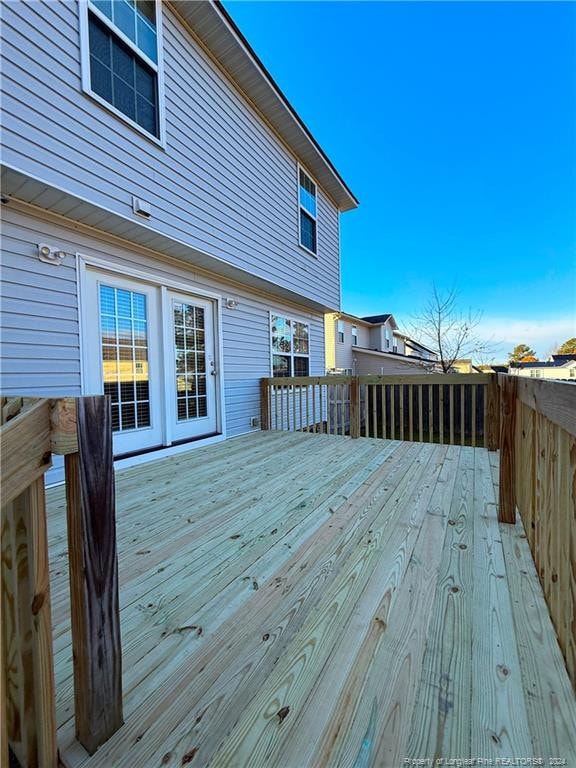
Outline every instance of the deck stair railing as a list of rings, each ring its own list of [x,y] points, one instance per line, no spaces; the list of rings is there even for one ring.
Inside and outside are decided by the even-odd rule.
[[[429,374],[406,376],[349,376],[331,375],[319,377],[269,378],[261,381],[262,425],[264,429],[294,431],[320,432],[337,435],[347,435],[353,438],[366,437],[487,447],[493,450],[498,446],[498,389],[495,375],[484,374],[456,375]]]
[[[58,764],[48,545],[44,476],[52,465],[52,454],[65,455],[72,638],[74,661],[75,716],[78,741],[91,753],[122,725],[121,661],[112,446],[109,398],[101,397],[51,399],[10,396],[0,397],[1,420],[0,431],[1,542],[2,550],[0,656],[2,765],[8,765],[8,745],[23,768],[57,768]]]

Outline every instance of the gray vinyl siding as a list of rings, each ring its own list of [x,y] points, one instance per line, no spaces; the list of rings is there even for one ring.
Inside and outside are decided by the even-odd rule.
[[[222,330],[226,431],[229,436],[250,431],[250,417],[260,415],[259,379],[271,375],[269,312],[277,312],[301,319],[310,325],[310,375],[324,375],[325,363],[323,315],[298,306],[280,302],[274,297],[254,293],[248,289],[162,258],[150,251],[136,250],[127,243],[95,235],[87,229],[45,213],[32,214],[28,208],[12,203],[3,207],[3,225],[2,258],[4,265],[1,299],[2,353],[0,387],[1,392],[43,396],[82,395],[80,336],[77,300],[76,253],[108,260],[113,264],[150,273],[161,283],[163,279],[184,282],[192,293],[195,288],[237,300],[237,309],[222,308]],[[44,241],[54,244],[68,253],[62,266],[45,265],[37,259],[37,244]]]
[[[152,205],[151,226],[165,234],[284,287],[334,307],[339,307],[339,211],[318,187],[318,259],[298,247],[297,160],[192,37],[172,7],[163,2],[163,35],[167,148],[156,145],[82,92],[78,2],[23,0],[2,5],[3,31],[3,163],[116,213],[132,218],[131,195],[142,197]],[[50,190],[34,202],[49,209]]]
[[[359,375],[369,375],[373,374],[378,375],[424,375],[428,373],[427,369],[415,362],[395,360],[390,358],[367,354],[360,352],[356,352],[356,373]]]

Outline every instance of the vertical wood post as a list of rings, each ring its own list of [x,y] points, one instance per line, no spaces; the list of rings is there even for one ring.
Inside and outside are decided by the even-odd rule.
[[[509,376],[502,376],[500,390],[500,443],[499,472],[499,500],[498,521],[514,524],[516,519],[515,454],[515,434],[516,412],[517,378]]]
[[[2,674],[3,678],[2,721],[2,737],[4,745],[9,742],[23,768],[56,768],[58,764],[56,733],[55,698],[49,581],[48,550],[44,488],[44,479],[42,475],[11,503],[2,507]]]
[[[270,396],[268,379],[264,378],[260,380],[260,394],[261,430],[266,431],[270,429]]]
[[[360,391],[359,376],[352,376],[350,383],[350,435],[354,440],[360,436]]]
[[[485,425],[485,442],[486,448],[490,451],[498,451],[500,434],[500,388],[498,385],[498,375],[494,373],[490,375],[489,383],[486,385],[487,389],[487,412],[484,419]]]
[[[123,724],[122,701],[121,656],[115,509],[115,499],[110,402],[108,396],[82,397],[77,402],[77,426],[78,452],[66,455],[65,459],[73,650],[76,730],[77,739],[91,754]]]

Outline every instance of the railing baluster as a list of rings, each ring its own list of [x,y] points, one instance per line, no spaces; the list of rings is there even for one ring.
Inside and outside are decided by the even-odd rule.
[[[292,413],[293,431],[297,431],[296,414],[297,410],[296,403],[296,393],[297,389],[296,385],[292,385]],[[300,394],[303,387],[298,387]],[[300,397],[301,398],[301,393]]]
[[[408,384],[409,394],[408,415],[409,423],[409,439],[412,443],[413,439],[413,384]]]
[[[377,431],[377,396],[376,385],[367,385],[367,390],[370,389],[372,396],[372,435],[375,439],[378,436]],[[368,417],[367,420],[368,423]]]
[[[316,405],[316,387],[313,383],[312,388],[312,410],[313,432],[316,433],[317,431]],[[307,404],[308,402],[308,395],[307,397]]]
[[[461,445],[464,446],[465,444],[465,385],[460,385],[461,409],[460,407],[461,423]]]
[[[471,385],[472,390],[471,413],[471,430],[472,446],[476,448],[476,395],[477,385]]]
[[[382,417],[382,438],[386,439],[387,435],[387,411],[386,407],[387,387],[384,383],[381,385],[381,395]]]
[[[423,386],[421,383],[418,387],[418,408],[419,430],[419,441],[423,443]]]
[[[428,417],[429,425],[429,442],[433,443],[434,436],[433,429],[434,425],[434,421],[433,416],[434,415],[433,408],[433,391],[434,385],[428,385],[428,397],[429,419]]]
[[[390,412],[390,419],[391,439],[394,440],[395,438],[395,399],[396,401],[395,394],[396,386],[394,383],[390,388],[390,392],[391,396],[390,401],[391,405]]]
[[[444,444],[444,385],[440,383],[439,388],[439,432],[440,444]]]
[[[404,442],[404,385],[400,383],[399,388],[399,400],[400,398],[399,407],[400,431],[400,440]]]
[[[455,444],[454,439],[454,386],[449,384],[449,420],[450,440],[450,444],[453,445]]]

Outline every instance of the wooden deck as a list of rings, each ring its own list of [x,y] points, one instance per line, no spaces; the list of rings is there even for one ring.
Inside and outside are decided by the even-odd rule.
[[[117,473],[117,506],[125,725],[91,757],[75,742],[63,489],[48,492],[60,751],[63,765],[91,768],[138,768],[193,765],[257,768],[364,767],[423,765],[406,759],[467,758],[557,758],[572,766],[576,760],[576,705],[521,525],[498,526],[495,499],[495,456],[482,449],[296,433],[262,432]]]

